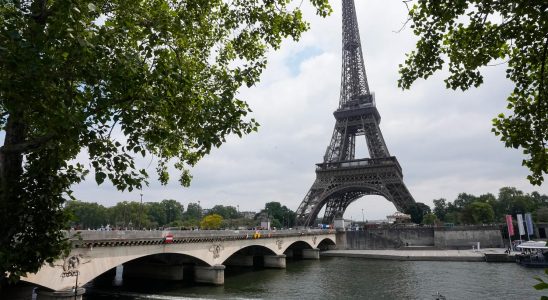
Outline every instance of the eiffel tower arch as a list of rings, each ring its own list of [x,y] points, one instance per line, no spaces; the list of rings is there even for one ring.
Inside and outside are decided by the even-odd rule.
[[[316,173],[316,179],[297,210],[297,224],[301,226],[309,226],[313,224],[322,208],[326,207],[322,223],[331,224],[335,218],[342,217],[349,204],[366,195],[377,195],[382,196],[394,204],[399,211],[404,211],[415,202],[403,181],[402,169],[395,156],[390,155],[379,126],[381,118],[376,106],[374,95],[369,89],[366,75],[356,14],[354,0],[342,0],[342,64],[340,97],[338,109],[333,113],[336,121],[331,141],[325,153],[323,163],[317,164]],[[356,158],[356,140],[361,137],[365,137],[369,158]]]

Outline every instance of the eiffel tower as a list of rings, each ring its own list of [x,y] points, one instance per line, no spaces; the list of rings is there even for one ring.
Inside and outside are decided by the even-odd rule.
[[[297,224],[301,226],[311,226],[315,221],[321,209],[326,205],[325,214],[321,223],[331,224],[335,218],[341,218],[349,205],[354,201],[366,195],[377,195],[384,196],[388,201],[392,202],[399,211],[404,211],[415,202],[412,196],[404,184],[402,170],[395,156],[391,156],[386,145],[379,126],[381,118],[376,107],[374,94],[370,92],[366,75],[355,8],[354,0],[342,0],[342,69],[340,99],[338,109],[333,113],[336,121],[331,141],[325,153],[323,163],[317,164],[315,181],[297,210]],[[364,135],[370,158],[355,158],[356,139]]]

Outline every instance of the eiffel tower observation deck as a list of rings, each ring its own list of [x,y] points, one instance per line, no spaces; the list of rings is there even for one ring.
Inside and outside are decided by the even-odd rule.
[[[301,226],[312,226],[321,210],[325,206],[325,214],[321,223],[331,224],[335,218],[341,218],[349,205],[358,199],[366,195],[380,195],[392,202],[399,211],[406,211],[415,201],[404,183],[402,169],[396,157],[390,155],[379,126],[381,118],[376,106],[374,94],[370,90],[367,81],[355,8],[354,0],[342,0],[342,68],[339,106],[334,115],[336,121],[331,141],[325,153],[323,163],[317,164],[315,181],[297,210],[297,224]],[[361,136],[365,137],[369,158],[356,158],[356,139]]]

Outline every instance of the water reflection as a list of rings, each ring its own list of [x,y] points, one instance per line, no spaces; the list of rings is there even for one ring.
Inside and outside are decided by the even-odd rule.
[[[252,270],[248,269],[226,269],[225,286],[212,286],[153,280],[125,280],[122,285],[116,286],[111,281],[92,282],[88,287],[87,300],[108,299],[185,299],[191,298],[212,299],[401,299],[434,299],[433,295],[439,292],[450,299],[539,299],[542,293],[531,288],[536,282],[533,276],[542,276],[543,270],[527,269],[511,263],[494,264],[479,262],[428,262],[367,260],[356,258],[334,258],[323,258],[319,261],[290,261],[285,270],[273,269]]]
[[[113,286],[122,286],[123,284],[123,266],[121,265],[116,267],[116,272],[113,281]]]

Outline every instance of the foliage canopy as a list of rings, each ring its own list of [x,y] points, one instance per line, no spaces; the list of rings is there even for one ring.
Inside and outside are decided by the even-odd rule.
[[[133,1],[111,0],[84,1],[78,0],[4,0],[0,2],[0,130],[6,134],[0,152],[0,266],[0,276],[8,272],[13,280],[28,272],[34,272],[46,261],[50,262],[61,251],[64,237],[60,232],[67,220],[59,206],[71,195],[70,185],[84,180],[85,175],[92,170],[99,185],[107,179],[120,190],[138,189],[147,183],[148,173],[134,164],[136,156],[150,154],[157,159],[157,171],[160,182],[165,183],[169,180],[168,167],[173,166],[180,171],[179,182],[188,186],[191,176],[187,170],[214,147],[219,147],[229,134],[244,135],[257,129],[256,120],[247,117],[250,110],[247,104],[236,97],[239,87],[255,85],[266,65],[266,54],[269,49],[277,49],[284,38],[298,39],[309,26],[302,18],[299,1],[274,0],[249,1],[196,0],[192,1],[172,0]],[[331,10],[326,0],[310,0],[320,16],[327,16]],[[90,166],[71,162],[82,151],[89,156]]]
[[[289,227],[294,227],[296,218],[296,213],[291,210],[284,205],[282,207],[281,203],[273,201],[265,204],[265,208],[260,211],[255,217],[266,220],[270,220],[272,227],[280,228]]]
[[[223,220],[223,217],[217,214],[206,215],[200,222],[200,227],[203,229],[209,229],[209,230],[213,229],[215,230],[220,228]]]
[[[507,99],[510,115],[500,114],[494,119],[492,132],[501,138],[506,147],[522,148],[525,157],[521,163],[532,172],[527,177],[532,184],[540,185],[548,171],[548,69],[548,2],[544,1],[488,0],[417,0],[409,11],[409,17],[414,34],[419,37],[415,50],[408,54],[405,64],[400,66],[400,78],[397,85],[407,90],[418,78],[426,79],[441,69],[447,60],[449,76],[444,80],[448,88],[465,90],[473,86],[477,87],[483,83],[483,77],[480,71],[482,67],[494,62],[503,62],[507,64],[506,77],[516,85]]]
[[[506,214],[515,216],[516,214],[533,213],[536,222],[541,222],[544,218],[548,218],[546,210],[548,209],[548,195],[542,195],[535,191],[529,194],[524,193],[524,192],[513,187],[504,187],[500,189],[497,197],[490,193],[477,196],[461,192],[453,202],[449,202],[445,199],[437,199],[433,200],[434,206],[433,212],[440,221],[449,223],[462,224],[477,224],[504,223]]]

